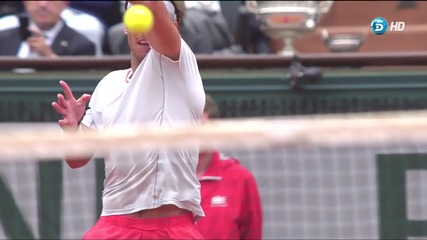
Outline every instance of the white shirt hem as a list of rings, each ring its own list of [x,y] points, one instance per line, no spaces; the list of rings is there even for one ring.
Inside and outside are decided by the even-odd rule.
[[[139,211],[157,208],[164,205],[174,205],[178,207],[179,208],[188,210],[192,212],[195,216],[199,217],[203,217],[205,216],[203,210],[196,209],[192,207],[174,200],[162,200],[164,201],[160,201],[156,204],[146,204],[140,205],[137,207],[130,208],[124,209],[113,209],[109,210],[103,209],[101,216],[121,215],[134,213]]]

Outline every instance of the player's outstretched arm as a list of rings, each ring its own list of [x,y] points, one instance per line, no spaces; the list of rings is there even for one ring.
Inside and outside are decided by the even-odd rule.
[[[152,11],[154,20],[154,24],[152,30],[146,33],[146,38],[151,47],[161,54],[164,55],[173,60],[177,60],[179,59],[181,44],[181,38],[177,27],[170,17],[163,1],[129,1],[132,5],[139,4],[144,5]]]
[[[70,158],[65,158],[65,160],[68,166],[73,169],[79,168],[85,166],[92,158],[92,156],[87,156],[89,157],[83,157],[78,159]],[[88,132],[91,131],[95,131],[91,129],[82,124],[80,124],[79,128],[82,133]]]
[[[57,95],[58,101],[56,102],[52,102],[52,106],[58,113],[62,115],[62,119],[59,120],[59,126],[66,132],[83,130],[81,131],[87,131],[90,129],[82,125],[79,130],[79,122],[82,118],[85,112],[86,108],[86,103],[91,99],[91,95],[87,94],[83,94],[79,99],[75,99],[71,90],[67,83],[64,81],[60,81],[60,84],[64,91],[64,95],[60,94]],[[78,168],[83,166],[87,164],[91,158],[91,157],[80,159],[66,159],[67,164],[72,168]]]

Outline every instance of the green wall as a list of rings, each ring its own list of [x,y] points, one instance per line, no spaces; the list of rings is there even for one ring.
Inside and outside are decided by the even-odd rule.
[[[297,91],[289,88],[289,84],[285,78],[285,70],[281,69],[203,71],[202,75],[206,92],[212,94],[217,101],[223,117],[262,116],[354,112],[394,110],[427,109],[427,72],[421,71],[367,71],[346,69],[325,71],[323,80],[316,83],[303,83],[304,90]],[[20,74],[0,73],[0,122],[9,121],[17,122],[28,121],[55,121],[60,117],[51,109],[51,102],[56,100],[57,93],[61,91],[58,81],[62,79],[67,81],[77,96],[85,92],[91,93],[100,79],[104,76],[107,72],[50,72],[26,74]]]

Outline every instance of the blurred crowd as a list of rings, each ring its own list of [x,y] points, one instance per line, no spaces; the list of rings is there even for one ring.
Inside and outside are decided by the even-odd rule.
[[[36,57],[79,56],[87,55],[98,56],[129,54],[129,50],[122,20],[124,12],[124,1],[2,1],[0,5],[0,56],[16,56],[21,58]],[[183,14],[183,22],[178,26],[182,37],[196,54],[249,54],[270,53],[270,39],[262,33],[257,17],[246,9],[244,1],[176,1]]]

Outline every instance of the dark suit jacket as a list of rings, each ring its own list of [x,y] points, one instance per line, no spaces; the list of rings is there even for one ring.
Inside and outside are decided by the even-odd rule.
[[[113,55],[117,55],[128,54],[130,53],[130,49],[128,43],[126,35],[124,33],[124,27],[123,23],[118,23],[109,28],[107,32],[107,38],[106,38],[108,49],[107,53],[108,52]]]
[[[58,56],[64,56],[91,55],[95,55],[95,45],[88,39],[84,36],[69,27],[64,23],[63,27],[58,33],[56,37],[52,43],[51,48]],[[5,56],[16,56],[19,50],[22,41],[20,33],[19,27],[1,31],[0,32],[0,55]]]

